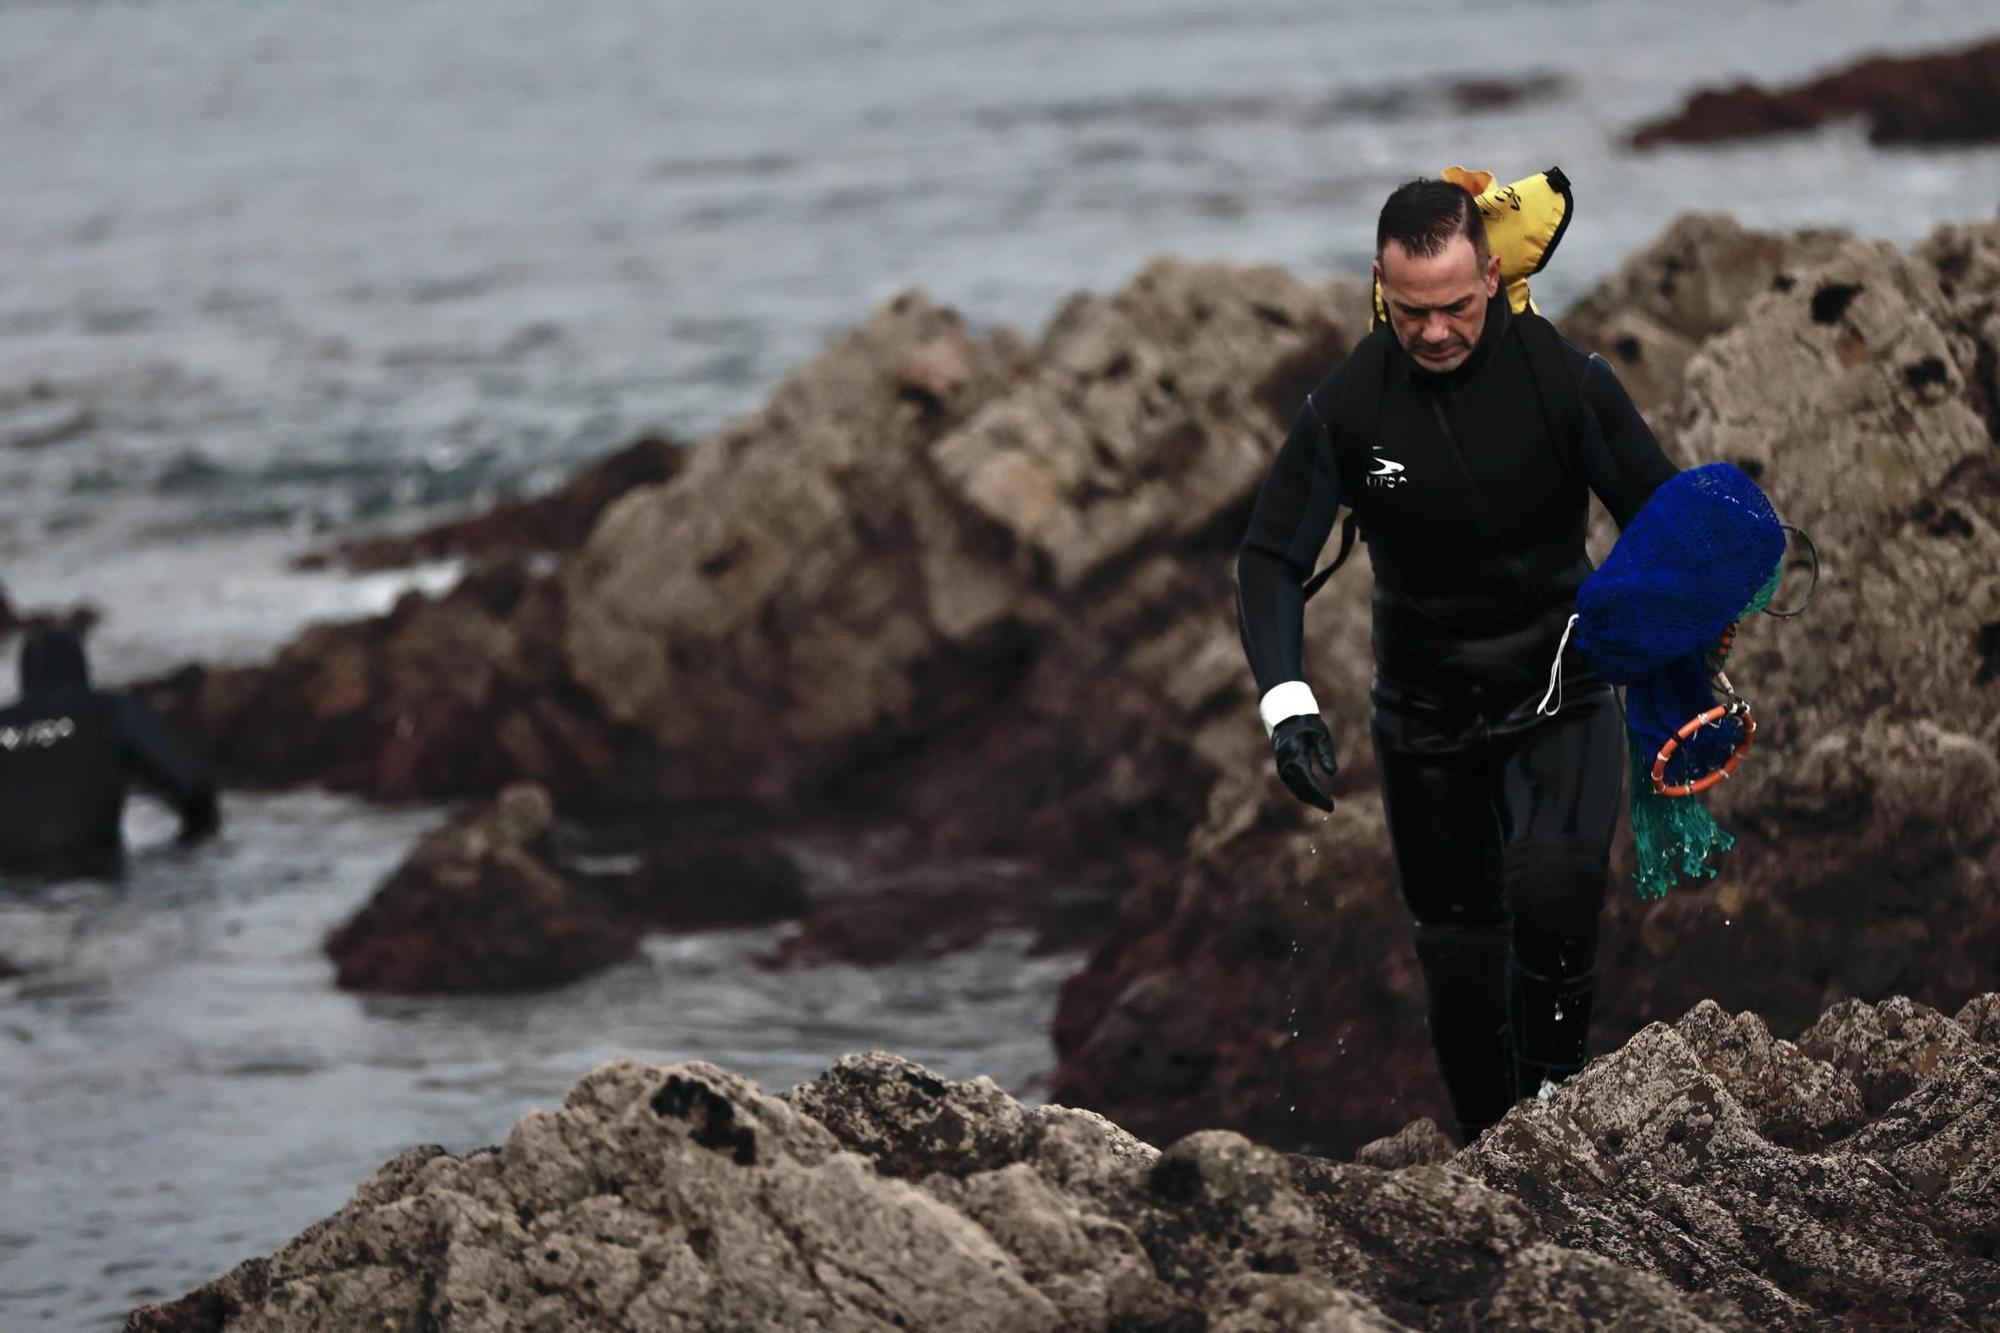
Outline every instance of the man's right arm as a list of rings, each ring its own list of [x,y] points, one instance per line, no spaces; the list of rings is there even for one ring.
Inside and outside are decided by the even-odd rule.
[[[1261,487],[1237,563],[1237,603],[1239,630],[1260,697],[1259,711],[1268,734],[1289,717],[1318,713],[1318,706],[1302,675],[1303,586],[1330,532],[1344,497],[1327,417],[1338,401],[1339,371],[1308,396]]]

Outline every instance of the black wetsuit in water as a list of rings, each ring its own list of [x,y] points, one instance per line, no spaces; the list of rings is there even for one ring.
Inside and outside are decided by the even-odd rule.
[[[1302,678],[1302,588],[1343,504],[1358,514],[1373,566],[1373,734],[1389,830],[1427,984],[1431,1036],[1461,1131],[1469,1136],[1499,1117],[1515,1098],[1581,1067],[1594,982],[1596,938],[1625,757],[1621,704],[1573,648],[1564,650],[1560,708],[1538,714],[1578,589],[1592,568],[1584,547],[1591,492],[1623,527],[1674,469],[1606,362],[1562,342],[1562,365],[1574,378],[1584,411],[1544,408],[1517,318],[1497,296],[1471,356],[1448,374],[1424,372],[1383,328],[1370,336],[1387,342],[1375,439],[1338,439],[1343,373],[1362,358],[1352,356],[1307,398],[1263,485],[1238,562],[1239,622],[1260,695]]]
[[[82,645],[66,631],[45,631],[30,635],[21,652],[21,699],[0,710],[0,872],[109,875],[123,866],[121,816],[129,779],[136,776],[159,792],[180,814],[183,840],[213,832],[218,822],[216,785],[206,766],[173,742],[146,710],[126,696],[91,689]]]

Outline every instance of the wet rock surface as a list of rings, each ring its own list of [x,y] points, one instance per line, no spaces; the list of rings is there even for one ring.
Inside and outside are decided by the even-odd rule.
[[[1748,83],[1694,94],[1680,113],[1642,126],[1631,135],[1632,145],[1641,149],[1671,143],[1705,143],[1805,130],[1833,120],[1864,118],[1875,144],[1973,144],[2000,141],[2000,39],[1959,51],[1900,58],[1871,58],[1824,77],[1772,92]]]
[[[325,945],[342,988],[397,993],[499,991],[543,987],[571,980],[633,954],[638,931],[597,897],[574,886],[546,863],[554,808],[546,791],[526,783],[508,788],[493,804],[430,834],[359,912],[331,934]]]
[[[418,1147],[385,1164],[341,1210],[284,1247],[177,1301],[135,1312],[128,1327],[141,1333],[283,1330],[387,1324],[455,1329],[722,1327],[1321,1330],[1468,1327],[1816,1328],[1833,1321],[1973,1329],[2000,1314],[2000,1193],[2000,1052],[1960,1031],[1951,1053],[1927,1066],[1880,1023],[1846,1023],[1869,1068],[1903,1068],[1911,1091],[1855,1130],[1810,1151],[1778,1144],[1731,1087],[1775,1087],[1800,1067],[1794,1053],[1737,1042],[1720,1078],[1696,1044],[1758,1023],[1716,1012],[1651,1026],[1545,1100],[1522,1104],[1476,1144],[1441,1162],[1421,1123],[1400,1135],[1409,1165],[1374,1166],[1272,1151],[1227,1130],[1198,1131],[1160,1151],[1087,1110],[1022,1106],[983,1078],[956,1084],[890,1054],[848,1056],[817,1080],[775,1098],[711,1064],[609,1063],[581,1080],[560,1110],[525,1116],[504,1145],[459,1156]],[[1806,1121],[1828,1126],[1847,1114],[1854,1087],[1823,1063],[1793,1095]]]
[[[812,907],[799,861],[757,828],[711,814],[706,828],[674,823],[650,827],[645,838],[620,830],[616,851],[606,851],[603,831],[587,836],[556,822],[551,795],[536,784],[519,782],[426,837],[366,903],[327,939],[343,988],[400,993],[516,991],[560,985],[630,956],[643,933],[761,925],[805,916]]]

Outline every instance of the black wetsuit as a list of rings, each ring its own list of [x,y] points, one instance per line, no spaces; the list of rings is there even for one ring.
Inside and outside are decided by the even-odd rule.
[[[1457,370],[1433,376],[1408,357],[1387,330],[1378,427],[1373,440],[1337,440],[1344,364],[1308,396],[1262,488],[1238,562],[1239,620],[1260,696],[1302,677],[1302,588],[1343,504],[1357,512],[1373,566],[1373,734],[1389,830],[1428,986],[1430,1031],[1456,1115],[1468,1136],[1497,1118],[1514,1099],[1581,1066],[1593,988],[1597,929],[1626,750],[1617,696],[1572,648],[1564,650],[1560,708],[1538,714],[1577,591],[1592,567],[1584,549],[1589,493],[1596,493],[1622,528],[1674,469],[1606,362],[1563,342],[1563,362],[1583,400],[1580,414],[1544,408],[1517,320],[1496,297],[1475,350]]]
[[[51,874],[115,874],[123,864],[121,817],[129,778],[135,775],[157,790],[180,813],[183,839],[200,837],[217,827],[216,785],[206,766],[173,742],[149,713],[127,696],[91,689],[81,647],[70,634],[45,632],[30,638],[21,656],[22,698],[0,711],[0,871]]]

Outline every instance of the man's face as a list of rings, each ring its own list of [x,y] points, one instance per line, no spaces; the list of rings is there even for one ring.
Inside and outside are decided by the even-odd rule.
[[[1394,239],[1387,241],[1375,266],[1392,328],[1401,346],[1426,372],[1443,373],[1455,369],[1468,358],[1483,329],[1489,301],[1498,293],[1500,261],[1492,255],[1482,267],[1470,238],[1460,233],[1434,258],[1412,254]]]

